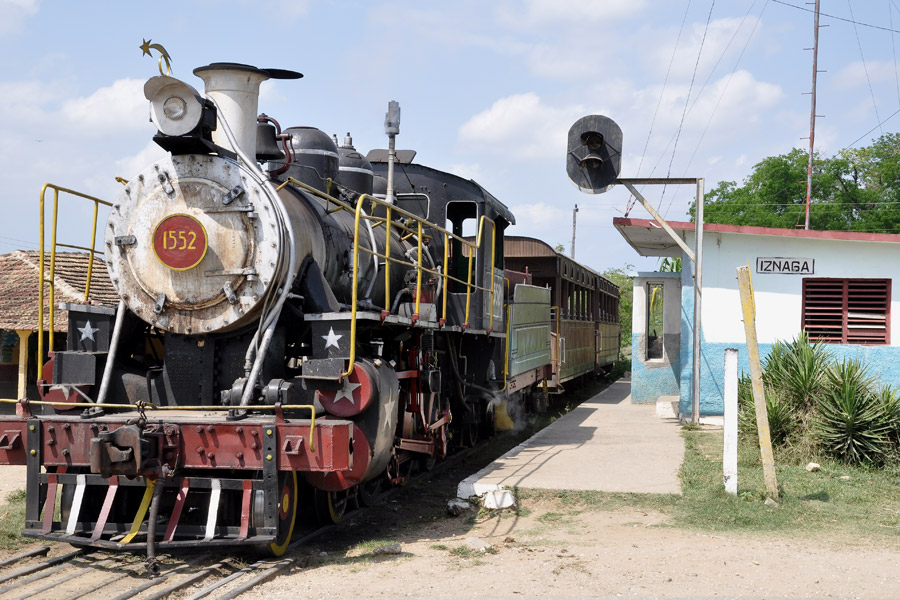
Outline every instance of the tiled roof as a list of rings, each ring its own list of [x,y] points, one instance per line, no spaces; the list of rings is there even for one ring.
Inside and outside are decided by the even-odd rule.
[[[0,256],[0,329],[13,330],[37,330],[40,260],[38,251],[17,251]],[[55,256],[55,268],[54,279],[55,285],[54,302],[57,306],[54,313],[54,331],[63,331],[67,330],[67,312],[58,309],[59,303],[83,303],[89,260],[89,254],[80,252],[57,252]],[[103,260],[95,255],[91,278],[90,302],[113,306],[118,305],[118,296],[110,280],[106,266]],[[45,285],[45,300],[44,329],[50,325],[46,308],[49,294],[49,286]],[[45,253],[45,273],[49,274],[50,255]]]

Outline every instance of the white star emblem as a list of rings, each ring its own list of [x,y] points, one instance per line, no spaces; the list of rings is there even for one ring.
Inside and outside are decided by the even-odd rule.
[[[344,336],[342,335],[336,335],[331,327],[328,335],[321,336],[325,341],[325,349],[333,346],[337,349],[339,349],[338,340]]]
[[[361,387],[361,383],[351,383],[348,379],[345,383],[343,387],[340,391],[335,398],[335,403],[343,399],[347,399],[351,404],[355,406],[355,402],[353,397],[353,393],[357,388]]]
[[[383,428],[385,435],[393,435],[394,432],[390,422],[390,418],[386,409],[383,415],[382,421],[384,424]]]
[[[91,341],[96,341],[93,334],[100,330],[92,327],[90,321],[88,320],[84,328],[78,328],[76,329],[82,333],[80,340],[81,341],[88,339]]]

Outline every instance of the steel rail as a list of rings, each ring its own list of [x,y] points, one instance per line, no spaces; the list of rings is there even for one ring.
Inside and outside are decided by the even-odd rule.
[[[13,556],[0,562],[0,568],[4,567],[10,564],[12,564],[29,557],[40,555],[45,555],[50,551],[50,546],[42,546],[42,547]]]
[[[76,551],[50,559],[46,561],[19,570],[2,576],[0,576],[0,583],[4,583],[11,580],[34,573],[42,570],[71,560],[88,553],[84,548]]]

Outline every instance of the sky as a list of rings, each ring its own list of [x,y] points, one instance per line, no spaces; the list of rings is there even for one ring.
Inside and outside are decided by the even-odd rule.
[[[599,195],[581,194],[567,178],[565,167],[567,129],[582,116],[602,113],[623,128],[622,177],[703,177],[707,191],[722,181],[742,181],[762,158],[808,147],[813,34],[812,4],[799,0],[449,0],[443,2],[356,0],[187,0],[144,3],[98,0],[0,0],[0,197],[4,210],[0,228],[0,253],[38,248],[39,191],[47,182],[112,201],[123,187],[114,178],[128,179],[160,155],[142,88],[145,79],[159,74],[156,52],[149,58],[139,48],[144,39],[163,45],[172,57],[172,74],[202,91],[193,69],[216,61],[298,70],[303,79],[263,82],[259,108],[285,126],[315,126],[342,139],[348,131],[361,152],[387,146],[383,123],[388,101],[399,101],[402,112],[397,148],[417,150],[416,162],[473,179],[510,207],[518,222],[509,233],[541,238],[570,252],[573,207],[578,204],[575,259],[594,269],[655,270],[659,259],[638,257],[612,225],[613,217],[624,216],[631,196],[621,185]],[[821,0],[815,149],[826,156],[852,145],[861,146],[900,127],[900,85],[896,57],[900,39],[900,0]],[[683,185],[638,188],[669,220],[685,220],[696,188]],[[91,221],[90,207],[62,198],[59,241],[85,244]],[[639,204],[628,216],[650,217]]]

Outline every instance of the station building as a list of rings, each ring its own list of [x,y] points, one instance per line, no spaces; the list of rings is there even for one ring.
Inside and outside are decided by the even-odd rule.
[[[790,342],[805,329],[811,338],[828,343],[834,356],[858,359],[884,383],[900,386],[900,327],[893,324],[891,316],[900,306],[892,295],[892,281],[900,278],[900,235],[833,231],[815,231],[715,224],[703,226],[701,323],[700,416],[722,415],[724,403],[724,349],[735,348],[739,350],[739,370],[750,373],[736,268],[750,266],[756,307],[756,326],[761,358],[766,356],[776,341]],[[616,218],[613,225],[642,257],[682,257],[682,273],[644,272],[635,277],[632,352],[632,403],[646,403],[672,399],[681,415],[691,415],[694,302],[693,263],[657,222],[645,219]],[[667,222],[691,249],[695,243],[695,223]]]

